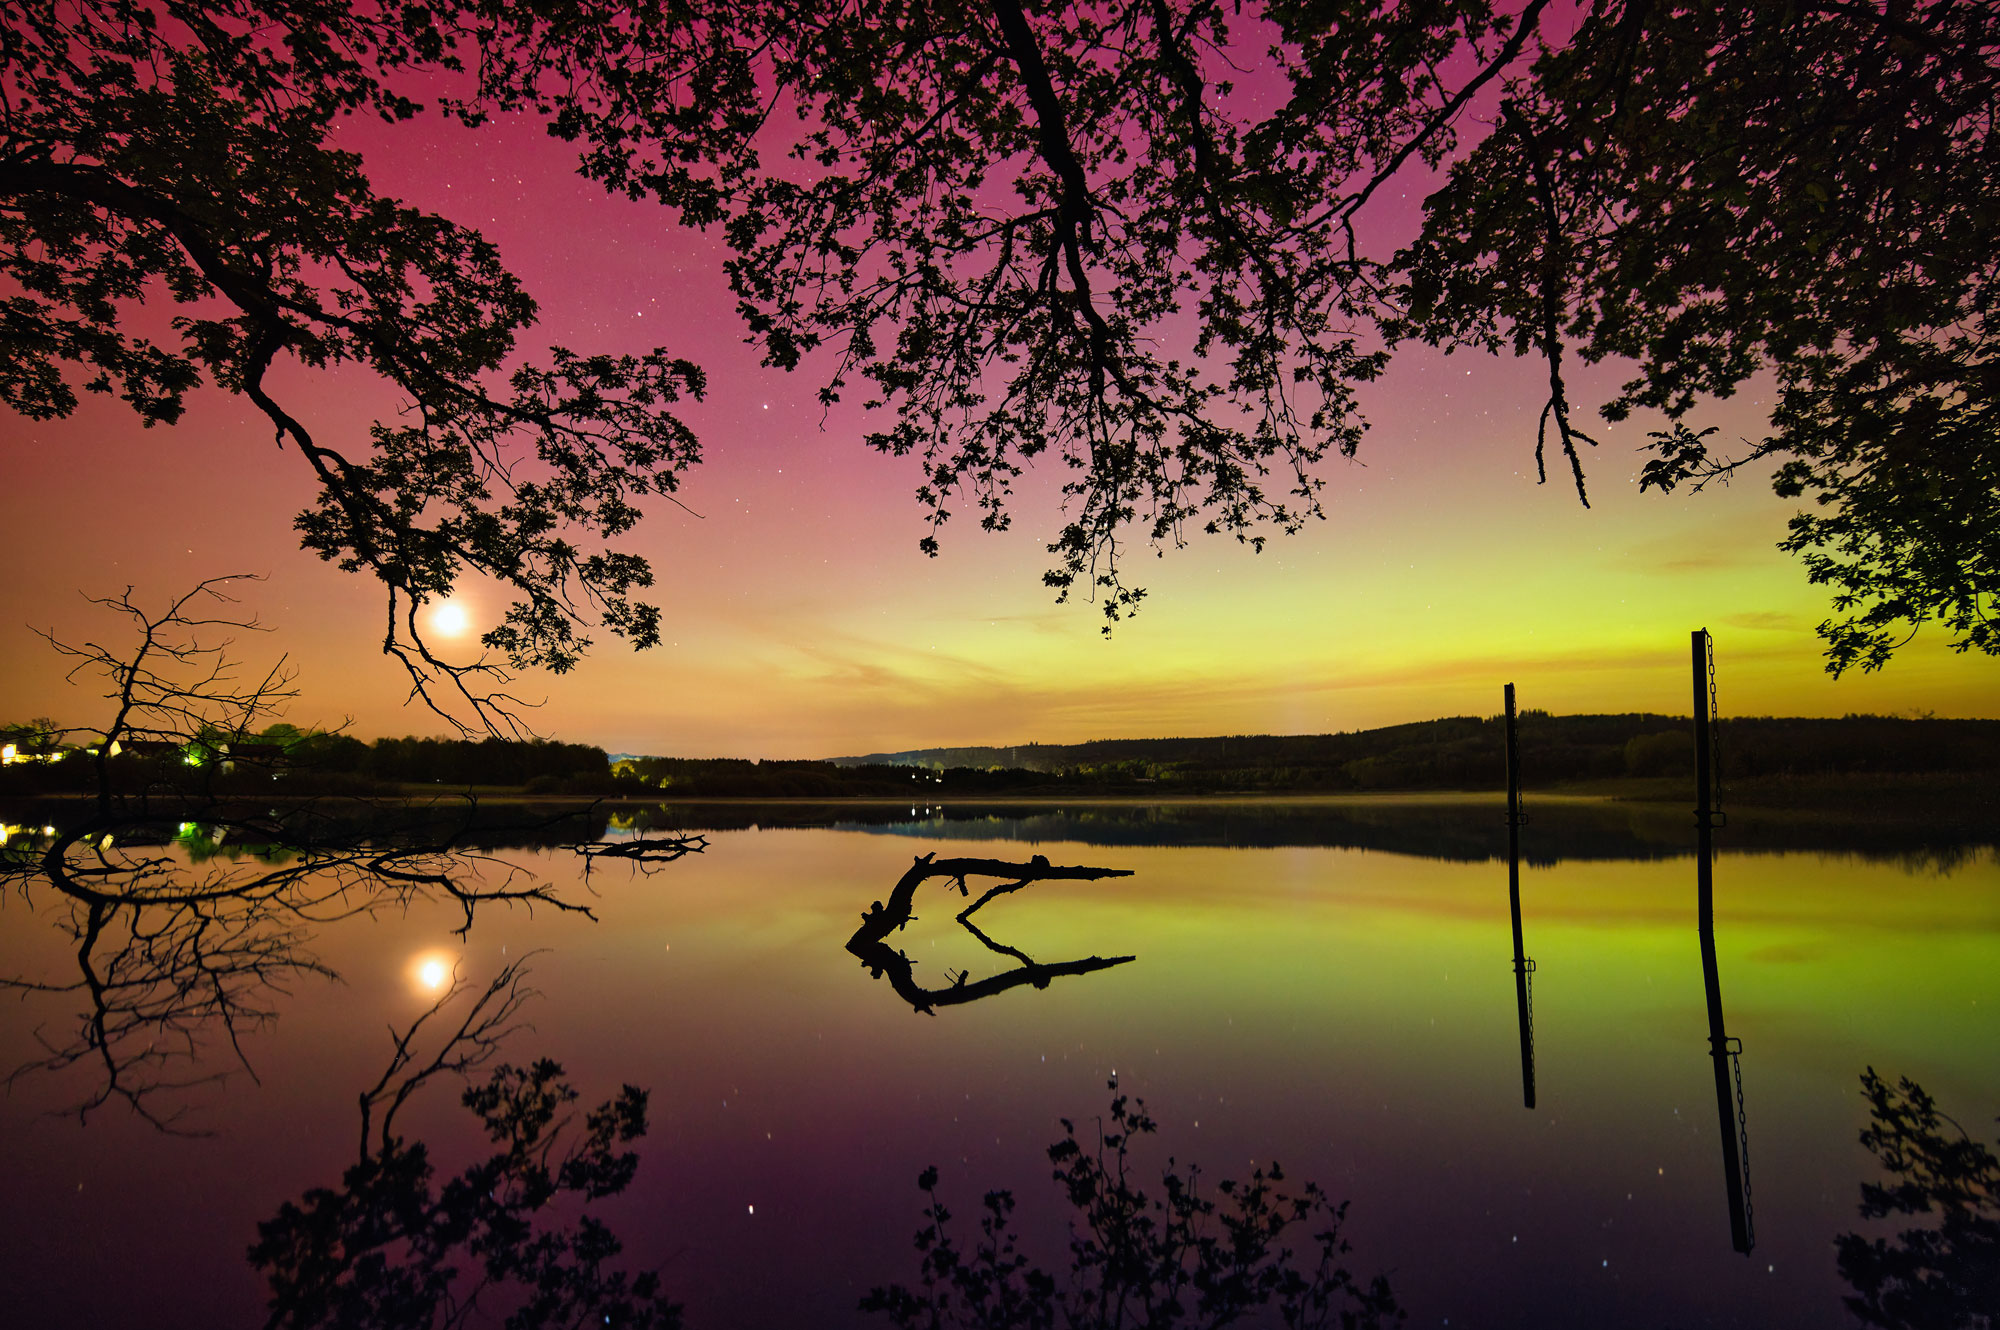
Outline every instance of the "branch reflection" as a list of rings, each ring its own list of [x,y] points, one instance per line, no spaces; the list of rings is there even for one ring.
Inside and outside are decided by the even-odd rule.
[[[438,1185],[427,1145],[395,1134],[395,1115],[425,1083],[442,1076],[466,1077],[493,1062],[534,992],[524,987],[524,957],[479,990],[459,980],[406,1030],[393,1033],[394,1053],[380,1080],[361,1096],[360,1155],[335,1188],[314,1188],[261,1224],[248,1258],[269,1280],[270,1329],[327,1326],[457,1326],[500,1321],[522,1330],[590,1324],[663,1329],[681,1324],[680,1308],[664,1295],[657,1275],[607,1269],[623,1245],[598,1217],[578,1208],[625,1191],[635,1176],[639,1157],[629,1146],[646,1133],[647,1091],[630,1085],[585,1115],[582,1131],[573,1130],[570,1107],[579,1097],[559,1064],[545,1058],[523,1067],[502,1063],[461,1095],[498,1151]],[[464,1006],[456,1026],[435,1050],[424,1052],[425,1026],[455,1004]]]
[[[221,799],[181,798],[174,810],[201,819],[160,824],[160,798],[130,799],[114,792],[93,814],[67,829],[12,835],[0,857],[0,883],[37,907],[68,939],[73,973],[0,974],[0,991],[74,997],[78,1008],[66,1026],[35,1030],[40,1052],[9,1071],[8,1086],[32,1075],[89,1067],[92,1085],[65,1110],[83,1118],[116,1100],[161,1130],[183,1130],[186,1092],[254,1071],[244,1039],[276,1021],[279,1004],[301,977],[339,978],[312,950],[312,938],[324,924],[428,901],[450,901],[461,916],[454,935],[468,935],[480,908],[506,904],[596,917],[592,906],[492,851],[496,840],[568,848],[588,859],[602,852],[588,836],[600,819],[570,813],[509,826],[492,821],[469,799],[452,808],[348,802],[328,806],[308,801],[254,813]],[[655,838],[618,857],[641,866],[705,849],[700,836],[667,844]],[[226,1049],[225,1066],[213,1065],[210,1047]]]
[[[1918,1225],[1886,1237],[1849,1232],[1836,1237],[1837,1268],[1854,1293],[1843,1300],[1861,1323],[1889,1330],[1989,1330],[2000,1311],[2000,1157],[1942,1110],[1920,1084],[1904,1076],[1893,1088],[1870,1066],[1860,1078],[1872,1120],[1859,1139],[1894,1179],[1890,1184],[1863,1182],[1860,1213],[1863,1220],[1922,1217]]]
[[[1038,854],[1026,864],[979,858],[936,859],[934,853],[918,856],[890,893],[888,903],[874,901],[845,947],[877,978],[887,977],[893,990],[917,1012],[934,1015],[937,1008],[968,1003],[1028,984],[1042,990],[1056,977],[1087,974],[1131,962],[1134,956],[1091,957],[1052,963],[1036,961],[1021,950],[993,940],[970,917],[995,898],[1046,880],[1098,880],[1132,875],[1130,870],[1054,865]],[[989,951],[1017,962],[1016,966],[974,982],[967,971],[960,971],[948,986],[933,989],[916,982],[914,961],[886,940],[915,918],[912,911],[917,888],[930,878],[947,878],[962,896],[970,897],[969,879],[976,877],[1001,879],[955,916],[958,922]]]

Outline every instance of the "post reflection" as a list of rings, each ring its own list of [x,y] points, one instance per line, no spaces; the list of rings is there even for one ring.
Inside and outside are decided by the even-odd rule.
[[[891,892],[887,903],[874,901],[845,946],[875,978],[887,977],[893,990],[917,1012],[934,1016],[937,1008],[968,1003],[1028,984],[1042,990],[1056,977],[1087,974],[1132,962],[1134,956],[1091,957],[1059,962],[1038,962],[1017,948],[996,941],[971,921],[971,916],[995,898],[1045,880],[1097,880],[1131,875],[1130,870],[1054,865],[1038,854],[1026,864],[975,858],[937,860],[934,854],[919,855]],[[962,970],[945,987],[928,987],[916,981],[914,961],[886,940],[913,920],[914,893],[925,880],[938,877],[949,879],[962,896],[970,896],[968,878],[977,877],[1001,879],[955,916],[958,923],[991,952],[1017,962],[1013,967],[975,981]]]
[[[1520,828],[1528,820],[1521,810],[1519,753],[1515,685],[1511,683],[1504,685],[1508,844],[1508,877],[1524,1107],[1531,1110],[1537,1107],[1532,1012],[1532,978],[1536,963],[1525,955],[1520,892]]]
[[[1713,830],[1721,824],[1711,722],[1714,683],[1711,639],[1706,630],[1696,630],[1692,637],[1693,687],[1697,797],[1697,908],[1720,1143],[1733,1250],[1748,1255],[1755,1244],[1750,1184],[1747,1175],[1747,1121],[1741,1095],[1741,1044],[1726,1033],[1714,932],[1713,903]]]
[[[1726,1034],[1712,922],[1704,911],[1701,940],[1711,1056],[1717,1104],[1719,1134],[1733,1250],[1748,1255],[1754,1248],[1755,1240],[1750,1186],[1747,1171],[1747,1119],[1741,1093],[1740,1041]]]

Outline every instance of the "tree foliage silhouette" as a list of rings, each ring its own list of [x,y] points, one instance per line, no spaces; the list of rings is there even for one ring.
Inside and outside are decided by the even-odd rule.
[[[681,1325],[680,1308],[665,1296],[657,1274],[609,1268],[623,1245],[601,1219],[586,1211],[563,1223],[565,1213],[625,1191],[637,1173],[638,1155],[630,1146],[647,1132],[647,1092],[631,1085],[586,1114],[578,1131],[570,1107],[579,1098],[560,1065],[544,1057],[525,1067],[502,1063],[461,1095],[497,1152],[438,1184],[428,1147],[394,1131],[396,1110],[433,1077],[468,1076],[495,1058],[531,994],[518,961],[477,991],[455,979],[446,994],[395,1039],[395,1054],[377,1085],[362,1095],[361,1152],[336,1189],[316,1187],[260,1225],[248,1259],[268,1277],[271,1293],[268,1327],[361,1326],[415,1330],[490,1323],[493,1310],[504,1310],[508,1327],[606,1326],[669,1329]],[[419,1047],[425,1022],[470,995],[458,1025],[427,1057]]]
[[[1811,580],[1833,587],[1836,615],[1820,625],[1831,672],[1878,669],[1922,622],[1942,621],[1958,649],[2000,654],[2000,563],[1993,550],[2000,523],[2000,309],[1996,309],[1996,110],[2000,110],[2000,15],[1986,3],[1934,0],[1884,6],[1802,0],[1763,6],[1660,5],[1629,0],[1589,5],[1567,41],[1551,41],[1520,76],[1508,79],[1496,129],[1452,166],[1446,186],[1427,199],[1423,237],[1397,258],[1409,310],[1393,327],[1428,340],[1542,354],[1551,372],[1548,410],[1582,491],[1583,479],[1561,379],[1566,344],[1588,361],[1619,359],[1636,371],[1602,412],[1615,421],[1642,407],[1665,413],[1641,487],[1707,483],[1751,464],[1775,465],[1776,493],[1807,502],[1780,547],[1802,556]],[[1711,451],[1709,430],[1682,423],[1705,403],[1747,387],[1760,374],[1776,380],[1770,434],[1730,457]]]
[[[297,521],[306,549],[381,580],[389,597],[384,649],[404,662],[423,700],[491,729],[510,723],[508,700],[490,687],[499,667],[452,667],[429,651],[416,612],[470,569],[497,578],[520,597],[486,641],[516,665],[568,669],[588,642],[579,629],[591,617],[642,647],[659,640],[659,610],[633,597],[653,579],[644,559],[602,544],[630,530],[644,495],[669,495],[700,449],[668,406],[704,388],[699,368],[661,352],[613,357],[552,348],[539,364],[512,355],[537,306],[479,233],[377,193],[356,156],[329,145],[337,120],[355,112],[407,121],[421,108],[386,82],[394,74],[456,66],[455,40],[419,6],[92,1],[9,6],[0,102],[0,269],[12,289],[0,303],[0,399],[32,419],[70,414],[79,389],[118,394],[150,425],[177,420],[192,389],[207,381],[247,397],[319,480],[319,497]],[[282,359],[316,370],[353,365],[382,376],[410,405],[400,421],[375,423],[364,439],[331,439],[282,398],[273,371]],[[180,312],[163,324],[138,317],[137,304],[165,293]],[[461,8],[438,11],[441,22],[474,16]]]
[[[1848,1232],[1836,1238],[1839,1272],[1855,1291],[1844,1302],[1864,1324],[1891,1330],[1987,1330],[2000,1315],[2000,1157],[1942,1112],[1925,1089],[1905,1076],[1893,1088],[1869,1067],[1861,1078],[1872,1121],[1859,1138],[1893,1178],[1889,1183],[1863,1183],[1860,1213],[1865,1220],[1924,1217],[1926,1222],[1887,1238]]]
[[[1342,0],[1047,2],[618,6],[594,0],[381,5],[95,1],[10,9],[0,196],[10,278],[0,390],[17,409],[45,417],[75,406],[71,372],[165,421],[204,377],[250,396],[321,479],[321,500],[300,522],[308,546],[389,585],[395,651],[425,690],[443,678],[482,694],[426,651],[413,612],[469,567],[508,581],[523,598],[488,641],[517,664],[571,665],[593,617],[642,646],[657,639],[659,611],[635,598],[652,573],[637,555],[573,542],[616,539],[699,452],[668,406],[702,387],[700,370],[663,352],[625,360],[556,351],[493,388],[535,306],[477,233],[382,197],[326,136],[339,115],[416,116],[419,85],[459,121],[526,112],[577,146],[584,175],[724,237],[738,306],[769,364],[789,369],[823,351],[825,402],[857,392],[884,413],[868,444],[922,460],[930,535],[968,503],[987,529],[1007,527],[1023,467],[1059,458],[1065,509],[1045,581],[1120,618],[1145,594],[1120,571],[1134,546],[1167,547],[1198,528],[1257,544],[1322,514],[1322,462],[1357,451],[1365,427],[1356,396],[1402,339],[1539,356],[1549,381],[1537,458],[1554,439],[1583,498],[1585,431],[1566,382],[1572,359],[1629,361],[1635,375],[1603,413],[1664,412],[1643,483],[1665,489],[1775,464],[1779,494],[1808,501],[1784,542],[1834,594],[1828,668],[1879,668],[1918,624],[1941,620],[1958,649],[1998,653],[2000,450],[1994,443],[1994,114],[2000,91],[2000,16],[1976,0],[1714,6],[1595,0],[1558,24],[1542,0],[1397,9]],[[311,366],[358,362],[391,379],[419,409],[354,449],[318,437],[273,397],[266,374],[281,354]],[[1697,412],[1763,374],[1778,384],[1771,434],[1734,457],[1712,451]],[[190,310],[158,344],[120,320],[129,301],[162,284]],[[1398,252],[1386,201],[1415,189],[1428,195],[1421,233]]]
[[[1037,1327],[1106,1330],[1116,1327],[1219,1327],[1274,1310],[1285,1326],[1375,1330],[1404,1320],[1387,1281],[1379,1276],[1364,1285],[1341,1263],[1351,1250],[1339,1231],[1347,1206],[1333,1203],[1315,1183],[1288,1195],[1281,1167],[1256,1168],[1247,1182],[1223,1181],[1205,1196],[1197,1169],[1167,1163],[1158,1196],[1149,1195],[1135,1180],[1134,1143],[1158,1129],[1141,1102],[1117,1093],[1090,1143],[1065,1119],[1063,1138],[1048,1149],[1056,1180],[1073,1210],[1068,1278],[1061,1282],[1021,1252],[1013,1226],[1014,1197],[1005,1189],[984,1195],[977,1241],[965,1247],[947,1226],[953,1218],[937,1195],[938,1170],[927,1167],[917,1181],[929,1199],[915,1245],[921,1257],[919,1286],[891,1285],[873,1288],[861,1309],[886,1315],[897,1327],[964,1327],[982,1330],[1033,1330]],[[1284,1244],[1295,1230],[1310,1239],[1304,1256]]]

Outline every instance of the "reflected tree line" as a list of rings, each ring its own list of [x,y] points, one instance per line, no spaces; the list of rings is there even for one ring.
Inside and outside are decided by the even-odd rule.
[[[524,957],[479,989],[458,981],[406,1030],[393,1032],[393,1053],[381,1078],[360,1096],[359,1155],[335,1187],[313,1188],[262,1223],[248,1256],[270,1285],[268,1327],[437,1327],[504,1322],[514,1330],[589,1324],[661,1330],[681,1325],[680,1308],[666,1296],[657,1271],[629,1272],[613,1266],[624,1245],[589,1207],[628,1188],[638,1171],[635,1142],[647,1133],[647,1092],[632,1085],[585,1113],[579,1130],[571,1107],[580,1097],[557,1062],[544,1058],[522,1065],[496,1060],[529,998]],[[441,1077],[465,1080],[461,1101],[478,1121],[494,1152],[441,1180],[427,1145],[396,1132],[397,1113],[424,1084]],[[447,1032],[433,1042],[433,1021]]]

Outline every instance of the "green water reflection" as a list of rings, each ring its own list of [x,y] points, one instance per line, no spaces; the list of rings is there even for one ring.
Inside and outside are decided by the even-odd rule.
[[[913,1276],[917,1171],[932,1163],[964,1216],[989,1186],[1015,1190],[1021,1231],[1059,1264],[1064,1209],[1046,1184],[1058,1119],[1102,1112],[1107,1079],[1144,1098],[1160,1126],[1153,1146],[1213,1178],[1244,1175],[1273,1159],[1351,1204],[1345,1227],[1357,1272],[1388,1274],[1414,1325],[1842,1325],[1834,1237],[1855,1229],[1858,1185],[1875,1167],[1859,1143],[1862,1068],[1913,1078],[1969,1125],[2000,1109],[2000,872],[1990,849],[1906,860],[1777,851],[1718,858],[1715,938],[1731,1036],[1741,1039],[1757,1232],[1750,1258],[1731,1251],[1690,858],[1556,858],[1523,869],[1520,894],[1533,974],[1535,1104],[1526,1109],[1505,863],[1323,845],[1193,846],[935,835],[907,824],[886,828],[715,831],[707,851],[648,875],[514,851],[599,916],[494,910],[461,940],[457,909],[434,904],[317,929],[312,952],[341,982],[297,973],[244,1050],[257,1075],[187,1092],[189,1112],[215,1136],[169,1140],[125,1117],[47,1118],[89,1091],[89,1067],[19,1080],[2,1106],[0,1263],[33,1324],[261,1324],[263,1289],[242,1256],[259,1220],[352,1163],[354,1096],[380,1075],[388,1030],[424,1009],[426,958],[482,975],[534,948],[535,1003],[516,1060],[554,1056],[590,1103],[631,1082],[652,1092],[644,1171],[605,1211],[637,1268],[657,1268],[692,1325],[865,1325],[854,1308],[869,1287]],[[920,853],[1126,868],[1129,878],[1040,882],[987,904],[976,919],[991,937],[1033,958],[1133,957],[1131,962],[920,1014],[843,946]],[[926,990],[979,981],[1014,965],[955,921],[963,901],[929,882],[893,942]],[[0,913],[0,973],[60,975],[69,956],[44,917],[57,903],[31,894]],[[478,1153],[453,1092],[410,1103],[403,1119],[448,1170]],[[27,994],[0,1034],[11,1067],[74,1019],[66,994]]]

